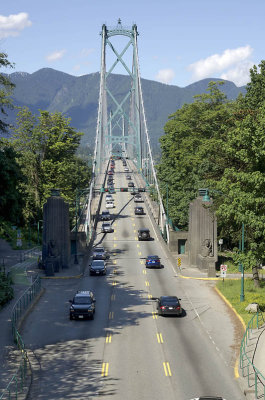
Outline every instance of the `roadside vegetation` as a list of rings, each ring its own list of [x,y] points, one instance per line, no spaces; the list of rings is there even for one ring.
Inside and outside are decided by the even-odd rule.
[[[213,209],[216,213],[218,220],[218,238],[224,238],[224,249],[228,250],[234,265],[243,263],[245,268],[252,271],[255,285],[260,286],[258,271],[260,264],[265,265],[265,203],[264,199],[265,183],[265,61],[261,61],[259,67],[254,66],[250,71],[251,80],[247,87],[245,96],[240,95],[235,101],[228,101],[221,89],[221,83],[211,82],[208,89],[208,93],[195,96],[193,104],[186,104],[169,117],[169,121],[165,125],[165,134],[160,138],[162,155],[161,160],[157,167],[163,198],[168,196],[169,216],[176,227],[187,230],[189,204],[198,194],[198,188],[208,188],[213,201]],[[245,232],[244,245],[244,252],[240,250],[243,224]]]
[[[218,281],[216,286],[231,304],[233,307],[242,318],[247,326],[248,323],[253,316],[253,314],[244,309],[251,303],[258,303],[260,311],[265,312],[265,299],[264,294],[265,284],[265,280],[260,280],[260,287],[255,287],[253,279],[248,278],[244,280],[244,290],[245,300],[241,302],[240,301],[241,283],[240,279],[233,280],[229,279],[225,279],[224,282]]]

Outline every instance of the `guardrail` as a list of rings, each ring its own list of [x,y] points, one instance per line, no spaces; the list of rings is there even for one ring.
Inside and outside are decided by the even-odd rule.
[[[19,351],[20,351],[21,359],[20,364],[16,372],[12,377],[7,386],[4,390],[0,397],[0,400],[4,400],[19,399],[23,394],[24,390],[28,383],[31,375],[30,363],[28,357],[23,340],[20,334],[19,334],[17,326],[20,319],[41,289],[41,280],[39,275],[32,284],[24,293],[18,300],[15,304],[12,310],[11,318],[12,324],[12,335]]]
[[[259,370],[255,366],[251,360],[248,355],[248,341],[249,343],[251,333],[255,330],[258,330],[264,322],[264,318],[262,312],[258,311],[251,319],[248,324],[241,343],[240,352],[240,367],[242,371],[242,374],[245,378],[247,375],[248,387],[254,386],[250,384],[250,380],[253,379],[254,374],[254,381],[255,399],[261,398],[265,400],[265,378]]]

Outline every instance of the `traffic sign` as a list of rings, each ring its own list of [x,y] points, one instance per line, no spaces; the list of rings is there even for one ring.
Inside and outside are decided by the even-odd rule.
[[[220,268],[221,271],[223,271],[227,272],[227,265],[221,265]]]
[[[221,276],[221,278],[225,278],[226,276],[226,271],[225,270],[221,270],[220,278]]]

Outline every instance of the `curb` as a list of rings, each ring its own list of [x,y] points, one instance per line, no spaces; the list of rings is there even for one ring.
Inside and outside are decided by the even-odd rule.
[[[217,287],[214,287],[214,289],[217,293],[227,305],[234,313],[241,323],[244,329],[245,330],[246,330],[246,326],[244,321],[241,316],[240,316],[232,305],[219,290]],[[237,357],[234,367],[234,375],[237,380],[240,376],[239,371],[239,357]]]
[[[78,274],[80,275],[70,276],[57,277],[51,276],[52,277],[45,276],[39,278],[43,279],[49,279],[53,280],[62,279],[78,279],[82,277],[82,274]]]

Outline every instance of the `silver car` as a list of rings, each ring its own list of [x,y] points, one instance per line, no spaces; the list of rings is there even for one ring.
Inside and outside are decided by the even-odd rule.
[[[101,232],[104,233],[109,233],[113,232],[113,229],[111,224],[109,223],[103,223],[101,228]]]
[[[106,260],[107,257],[107,253],[103,247],[95,247],[93,250],[93,254],[92,256],[93,260]]]

